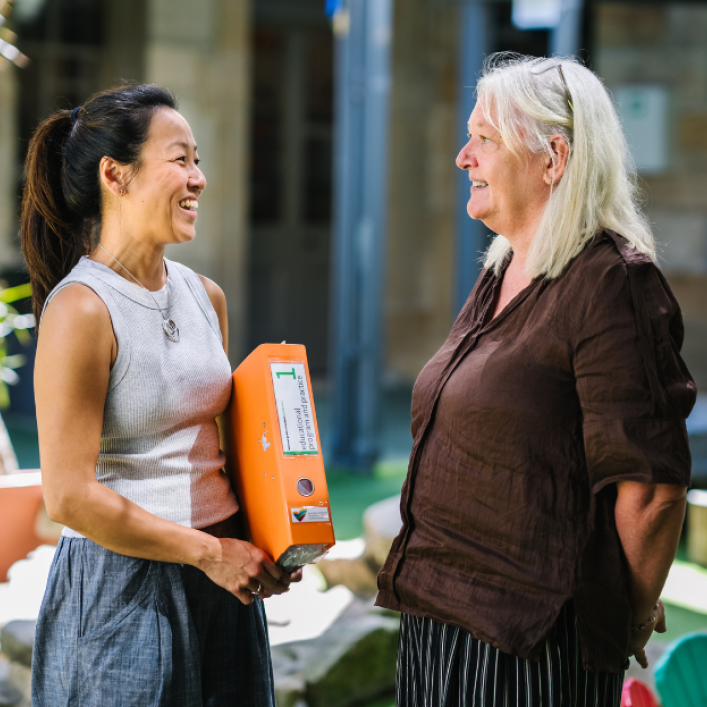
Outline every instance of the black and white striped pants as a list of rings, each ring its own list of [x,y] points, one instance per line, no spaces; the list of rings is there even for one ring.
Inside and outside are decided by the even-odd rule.
[[[550,637],[547,641],[543,658],[538,663],[507,654],[475,638],[464,630],[425,618],[402,613],[397,670],[397,707],[619,707],[624,674],[588,672],[582,667],[574,611],[569,603],[563,609]]]

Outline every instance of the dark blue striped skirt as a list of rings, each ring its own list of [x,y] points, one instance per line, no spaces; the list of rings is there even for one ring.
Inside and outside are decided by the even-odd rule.
[[[397,672],[397,707],[619,707],[624,674],[589,672],[582,668],[575,615],[569,602],[563,609],[547,641],[543,658],[536,662],[509,655],[477,639],[462,629],[425,618],[402,613]]]

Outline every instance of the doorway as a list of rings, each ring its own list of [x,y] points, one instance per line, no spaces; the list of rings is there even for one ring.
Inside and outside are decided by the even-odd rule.
[[[331,227],[331,174],[333,119],[333,41],[331,29],[320,2],[271,2],[256,2],[254,19],[250,186],[250,231],[248,311],[248,342],[250,351],[261,343],[298,343],[306,345],[311,375],[319,377],[326,375],[328,354],[329,286]]]

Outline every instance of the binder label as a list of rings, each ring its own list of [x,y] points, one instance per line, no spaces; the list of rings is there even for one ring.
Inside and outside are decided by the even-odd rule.
[[[293,524],[304,523],[330,522],[329,510],[327,507],[313,506],[304,506],[306,507],[290,508],[291,514],[291,520]]]
[[[293,363],[271,362],[271,370],[281,435],[283,451],[285,455],[315,455],[319,453],[309,388],[304,363]]]

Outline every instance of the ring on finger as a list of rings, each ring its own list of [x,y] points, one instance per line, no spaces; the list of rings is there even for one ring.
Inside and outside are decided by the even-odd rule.
[[[263,586],[259,581],[258,586],[258,588],[254,591],[251,592],[253,596],[258,597],[262,594],[263,590]]]

